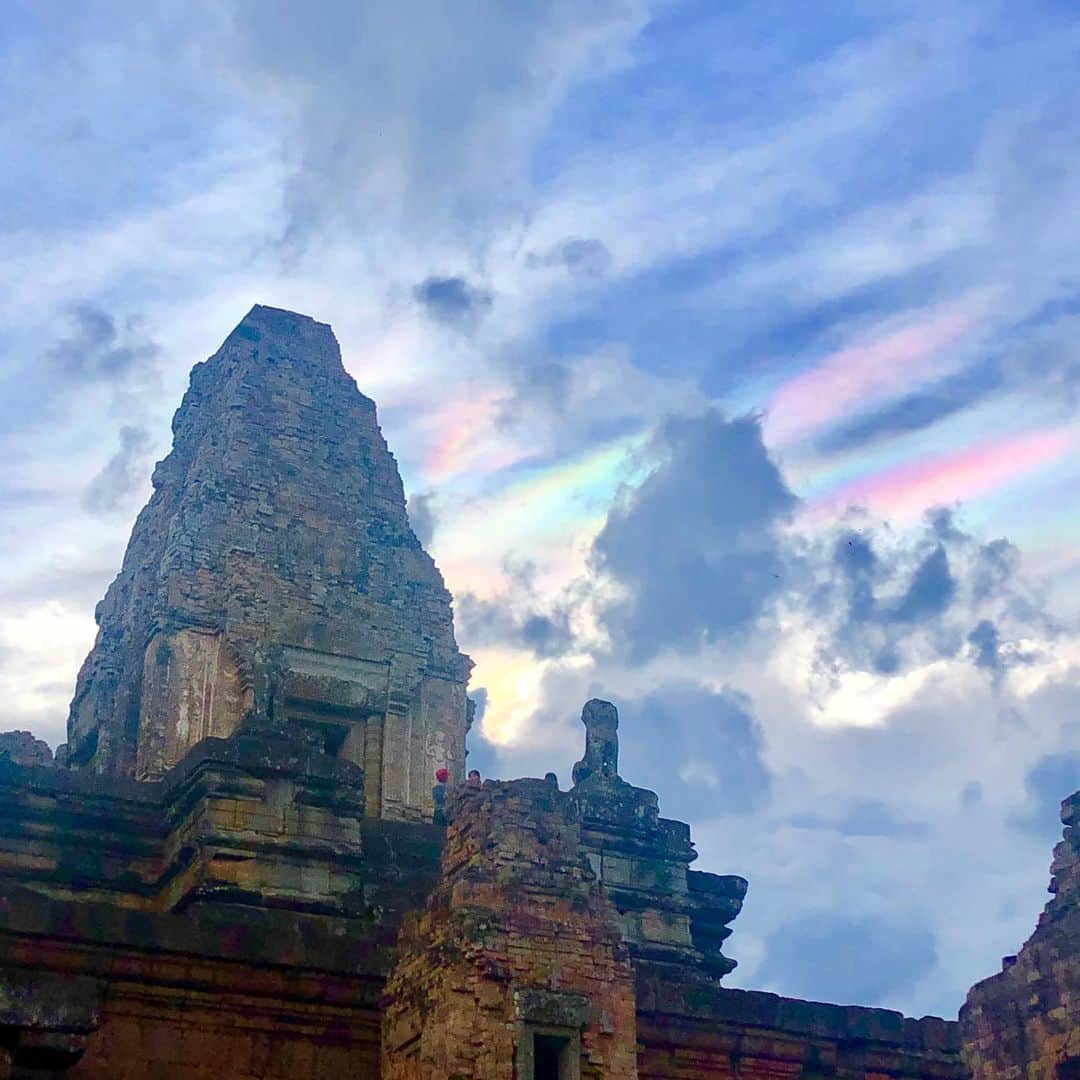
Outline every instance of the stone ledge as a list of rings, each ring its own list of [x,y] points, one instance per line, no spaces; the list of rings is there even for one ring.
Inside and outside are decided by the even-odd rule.
[[[81,1034],[89,1033],[99,1026],[101,1018],[101,1000],[104,987],[100,981],[84,976],[68,976],[0,967],[0,1027],[17,1027],[22,1029]]]
[[[236,960],[258,964],[381,976],[387,967],[394,934],[375,920],[299,913],[283,908],[236,907],[225,903],[194,905],[181,914],[129,910],[106,903],[54,901],[26,888],[7,885],[0,894],[0,951],[6,951],[14,938],[76,943],[90,947],[106,946],[136,953],[174,954],[211,960]]]
[[[103,799],[115,803],[132,802],[142,804],[153,804],[161,801],[161,782],[143,782],[86,771],[38,765],[20,765],[5,756],[0,758],[0,787],[8,787],[23,791],[57,795],[68,795],[91,799]]]
[[[908,1018],[893,1010],[841,1005],[788,998],[766,992],[727,988],[702,980],[689,981],[681,973],[677,981],[651,965],[637,965],[638,1009],[641,1013],[683,1017],[692,1022],[726,1023],[806,1036],[878,1044],[908,1051],[936,1051],[948,1054],[958,1053],[960,1048],[959,1024],[936,1017]]]

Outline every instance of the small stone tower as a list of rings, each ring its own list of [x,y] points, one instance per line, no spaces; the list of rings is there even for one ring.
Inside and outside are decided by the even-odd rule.
[[[453,783],[463,777],[469,662],[455,646],[449,596],[438,571],[408,524],[402,481],[377,424],[375,407],[345,371],[331,327],[301,315],[256,305],[210,359],[194,367],[189,389],[173,421],[173,451],[154,469],[152,497],[136,521],[120,573],[97,608],[98,637],[78,677],[61,764],[144,780],[159,778],[205,737],[229,735],[243,723],[285,729],[364,769],[369,815],[430,819],[433,771],[446,766]]]
[[[629,1080],[637,1076],[634,975],[615,913],[584,852],[575,799],[550,776],[547,780],[487,781],[481,786],[460,788],[452,797],[441,879],[424,912],[405,922],[399,941],[397,964],[388,980],[383,1003],[382,1076],[385,1080],[424,1080],[449,1076],[461,1080]]]

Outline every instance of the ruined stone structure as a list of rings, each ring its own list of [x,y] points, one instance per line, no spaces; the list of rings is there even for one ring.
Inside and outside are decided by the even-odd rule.
[[[636,1076],[635,996],[633,971],[615,912],[585,854],[574,795],[560,791],[553,777],[459,789],[443,854],[443,874],[423,914],[408,916],[399,938],[397,963],[388,982],[383,1014],[382,1075],[386,1080],[418,1080],[433,1076],[531,1077],[561,1063],[564,1075],[630,1080]]]
[[[345,373],[330,329],[301,316],[256,306],[207,363],[198,365],[174,423],[175,447],[154,473],[155,493],[137,521],[121,572],[98,609],[99,636],[78,678],[67,743],[55,756],[25,732],[0,736],[0,1077],[68,1076],[90,1080],[265,1080],[271,1078],[434,1080],[630,1080],[826,1080],[968,1080],[957,1023],[724,988],[721,981],[735,964],[722,950],[747,891],[744,878],[697,872],[688,825],[661,817],[657,796],[618,775],[618,715],[607,701],[584,706],[585,751],[565,792],[555,779],[464,782],[468,660],[457,650],[444,583],[409,527],[400,479],[376,424],[374,407]],[[1011,983],[982,983],[967,1006],[971,1059],[980,1077],[1065,1076],[1075,1018],[1076,842],[1068,837],[1055,866],[1058,895],[1026,950],[1005,976],[1038,986],[1034,1005]],[[445,808],[435,806],[432,777],[447,769]]]
[[[135,525],[121,571],[97,609],[99,636],[78,677],[69,718],[68,765],[143,780],[159,779],[201,740],[231,735],[249,716],[257,723],[289,726],[364,769],[371,815],[420,819],[431,815],[431,770],[444,765],[455,782],[463,777],[468,660],[456,649],[448,594],[438,571],[409,526],[400,476],[377,425],[375,407],[345,371],[331,328],[304,316],[256,306],[210,359],[194,368],[189,389],[173,421],[174,449],[153,471],[154,494]]]
[[[1064,838],[1055,849],[1050,890],[1053,895],[1040,918],[1036,930],[1017,955],[1005,958],[1002,972],[972,987],[960,1016],[968,1061],[977,1080],[1077,1080],[1080,1076],[1080,791],[1063,802]]]

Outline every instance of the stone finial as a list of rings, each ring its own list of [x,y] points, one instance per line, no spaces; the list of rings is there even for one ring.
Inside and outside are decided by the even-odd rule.
[[[618,715],[616,707],[610,702],[598,699],[592,699],[585,704],[582,713],[582,721],[586,729],[585,756],[573,766],[572,778],[575,785],[589,778],[601,780],[618,779]]]

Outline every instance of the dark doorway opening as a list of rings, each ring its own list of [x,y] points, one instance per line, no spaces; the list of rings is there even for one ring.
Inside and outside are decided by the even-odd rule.
[[[1073,1056],[1065,1059],[1059,1062],[1056,1068],[1056,1080],[1080,1080],[1080,1056]]]
[[[567,1075],[563,1068],[568,1039],[558,1036],[534,1034],[534,1080],[567,1080]]]

